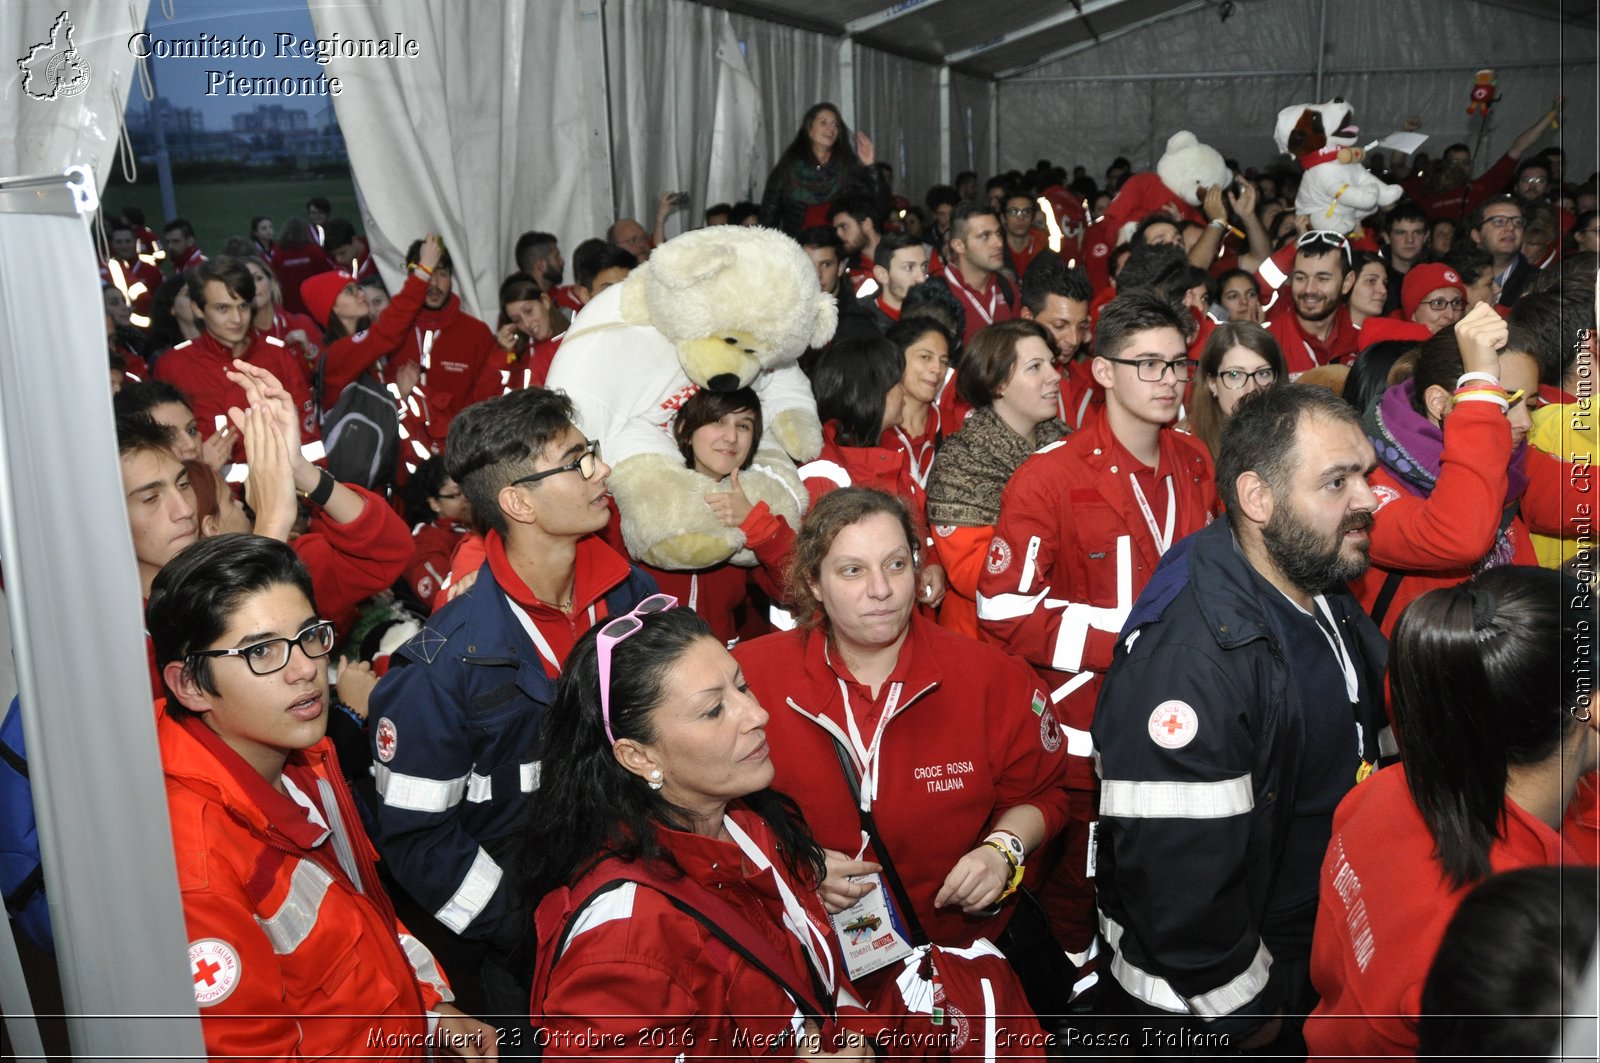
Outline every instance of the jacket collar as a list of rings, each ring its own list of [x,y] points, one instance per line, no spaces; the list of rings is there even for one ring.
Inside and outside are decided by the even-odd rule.
[[[574,615],[594,604],[627,578],[630,571],[630,565],[596,535],[588,535],[578,541],[575,552],[575,574],[572,610]],[[496,585],[538,620],[563,620],[566,615],[550,604],[540,601],[516,572],[507,556],[504,542],[498,532],[491,529],[485,538],[486,564]]]
[[[166,715],[163,703],[157,725],[164,769],[169,776],[183,781],[184,785],[219,802],[259,833],[276,835],[302,850],[314,850],[328,835],[310,821],[304,808],[288,796],[281,794],[196,716],[177,721]],[[302,791],[312,795],[318,791],[316,766],[327,772],[329,747],[326,737],[306,750],[291,752],[284,770]]]

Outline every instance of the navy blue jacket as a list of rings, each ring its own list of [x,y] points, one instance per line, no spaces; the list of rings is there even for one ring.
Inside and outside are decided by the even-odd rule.
[[[1101,779],[1097,889],[1102,931],[1113,951],[1111,973],[1132,997],[1158,1011],[1196,1015],[1218,1033],[1244,1034],[1270,1017],[1282,1003],[1283,984],[1268,977],[1272,959],[1261,932],[1295,802],[1296,779],[1306,758],[1305,721],[1309,712],[1352,712],[1345,689],[1329,690],[1327,704],[1307,705],[1291,675],[1283,635],[1261,595],[1268,592],[1237,548],[1229,523],[1219,520],[1169,549],[1130,615],[1097,703],[1092,730]],[[1382,695],[1387,643],[1348,593],[1327,593],[1324,597],[1359,676],[1360,698],[1354,714],[1364,761],[1378,763],[1385,724]]]
[[[495,940],[513,890],[504,877],[527,798],[538,787],[543,715],[553,699],[554,683],[485,561],[473,587],[431,616],[426,627],[393,654],[391,668],[373,690],[369,715],[375,777],[379,794],[377,846],[396,880],[451,931],[471,940]],[[621,615],[658,590],[652,578],[632,565],[628,576],[604,596],[608,616]]]

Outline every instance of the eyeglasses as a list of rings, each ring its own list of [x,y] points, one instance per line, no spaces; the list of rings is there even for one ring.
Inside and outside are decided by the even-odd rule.
[[[1483,225],[1495,229],[1500,229],[1509,226],[1515,229],[1525,229],[1527,220],[1520,216],[1498,215],[1483,218]]]
[[[1134,366],[1138,380],[1145,382],[1161,382],[1170,369],[1176,382],[1182,383],[1190,380],[1198,363],[1193,360],[1184,359],[1169,361],[1155,358],[1133,359],[1116,358],[1102,355],[1105,360],[1117,364]]]
[[[1233,369],[1225,370],[1215,374],[1221,381],[1224,387],[1230,390],[1237,390],[1243,388],[1248,380],[1253,380],[1258,387],[1265,388],[1273,384],[1276,378],[1276,371],[1271,367],[1263,367],[1250,373],[1241,369]]]
[[[1022,207],[1020,208],[1006,208],[1005,213],[1010,216],[1015,217],[1033,216],[1034,209],[1030,207]]]
[[[585,480],[593,479],[599,460],[599,452],[600,444],[598,440],[588,440],[585,449],[577,459],[564,465],[532,474],[512,481],[509,487],[536,482],[545,478],[569,471],[579,471]]]
[[[290,659],[292,647],[298,645],[306,657],[313,660],[325,657],[331,652],[335,641],[335,628],[333,623],[326,621],[316,621],[292,637],[269,639],[241,648],[202,650],[193,651],[187,655],[189,659],[200,658],[242,657],[252,673],[261,676],[270,675],[286,667]]]
[[[1519,179],[1519,183],[1531,186],[1543,186],[1549,183],[1549,177],[1540,177],[1529,175],[1525,175]]]
[[[678,607],[678,599],[670,595],[657,593],[644,599],[629,613],[609,621],[600,628],[596,639],[598,671],[603,722],[608,740],[614,745],[616,741],[611,723],[610,696],[611,657],[615,646],[638,632],[643,626],[642,616],[672,609]]]
[[[1452,298],[1441,297],[1425,300],[1422,304],[1435,311],[1442,311],[1447,309],[1462,310],[1466,307],[1466,300],[1460,297]]]
[[[1328,230],[1310,230],[1300,236],[1296,242],[1296,249],[1317,248],[1342,251],[1348,264],[1351,260],[1351,250],[1348,240],[1340,233]]]

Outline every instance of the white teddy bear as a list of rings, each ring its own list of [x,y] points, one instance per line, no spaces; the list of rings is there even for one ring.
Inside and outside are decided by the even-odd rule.
[[[702,387],[725,392],[750,385],[760,398],[766,430],[753,465],[738,477],[745,494],[798,528],[808,495],[794,468],[821,451],[821,429],[809,383],[795,362],[808,346],[820,346],[832,338],[838,315],[834,297],[819,290],[812,262],[794,240],[779,231],[751,227],[715,226],[683,234],[662,245],[622,283],[606,289],[577,314],[547,374],[547,386],[566,391],[576,406],[581,431],[600,441],[602,458],[613,467],[608,485],[621,514],[624,540],[632,556],[660,568],[695,571],[731,559],[740,564],[755,564],[739,529],[723,527],[703,500],[706,494],[727,488],[688,468],[671,434],[678,408]]]
[[[1325,104],[1295,104],[1280,111],[1275,127],[1275,140],[1279,150],[1294,156],[1305,170],[1295,202],[1295,212],[1309,216],[1313,228],[1348,235],[1357,233],[1364,218],[1399,201],[1404,191],[1398,186],[1384,183],[1360,164],[1365,151],[1356,145],[1359,129],[1353,122],[1353,110],[1342,98],[1337,97]]]

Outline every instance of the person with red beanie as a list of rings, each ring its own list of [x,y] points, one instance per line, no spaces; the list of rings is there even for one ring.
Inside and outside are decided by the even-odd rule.
[[[1464,316],[1467,305],[1466,288],[1459,274],[1448,266],[1441,263],[1429,263],[1414,266],[1406,273],[1401,295],[1402,313],[1406,320],[1426,325],[1431,334],[1454,324]]]

